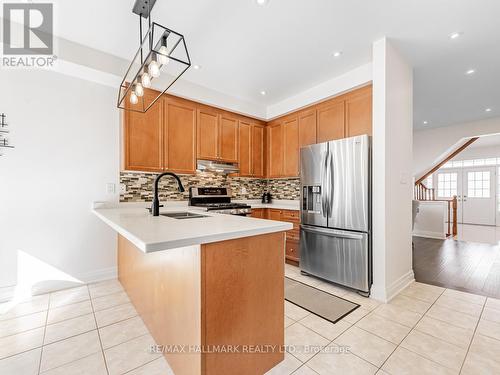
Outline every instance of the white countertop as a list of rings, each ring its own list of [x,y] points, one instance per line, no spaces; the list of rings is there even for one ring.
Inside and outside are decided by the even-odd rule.
[[[146,253],[188,246],[215,242],[290,230],[293,228],[292,224],[284,222],[229,215],[208,213],[202,209],[190,207],[185,203],[180,202],[176,204],[167,204],[166,207],[160,209],[160,213],[182,211],[200,213],[208,216],[202,218],[176,219],[163,216],[154,217],[145,209],[150,203],[124,203],[114,207],[93,208],[93,212],[102,220],[140,249]]]
[[[277,209],[296,210],[300,210],[300,200],[273,200],[272,203],[266,203],[268,204],[261,203],[261,200],[232,200],[232,202],[243,203],[249,204],[253,208],[266,208]]]

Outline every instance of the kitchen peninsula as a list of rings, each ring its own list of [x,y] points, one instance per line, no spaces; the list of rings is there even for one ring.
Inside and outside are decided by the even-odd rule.
[[[121,205],[117,208],[96,208],[93,212],[118,233],[118,277],[137,310],[176,374],[247,374],[264,373],[283,360],[284,330],[284,251],[285,231],[293,229],[290,223],[228,215],[212,214],[197,209],[184,207],[182,215],[196,215],[190,218],[181,219],[165,216],[182,210],[168,206],[155,218],[143,207]]]

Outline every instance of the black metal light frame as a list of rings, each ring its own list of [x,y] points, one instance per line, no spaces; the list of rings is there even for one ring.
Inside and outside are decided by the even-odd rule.
[[[151,22],[151,10],[155,3],[155,0],[136,0],[134,5],[133,12],[139,15],[139,21],[140,43],[139,48],[134,57],[120,85],[118,96],[117,107],[123,109],[141,113],[145,113],[184,73],[191,66],[191,62],[184,36],[177,32],[155,22]],[[169,82],[167,86],[152,102],[145,106],[144,101],[144,96],[140,97],[142,101],[142,105],[140,109],[125,102],[134,84],[137,83],[140,75],[145,72],[148,65],[157,55],[162,55],[158,50],[167,40],[170,35],[176,37],[177,39],[167,56],[169,60],[179,64],[183,67],[173,80]],[[135,61],[140,58],[140,67],[132,80],[126,80],[134,65]],[[178,47],[183,49],[185,55],[185,59],[183,59],[172,56]],[[149,29],[143,37],[142,22],[142,18],[147,18]],[[143,56],[145,47],[148,52],[145,57]],[[158,28],[161,32],[158,38]],[[157,39],[155,44],[155,34]]]

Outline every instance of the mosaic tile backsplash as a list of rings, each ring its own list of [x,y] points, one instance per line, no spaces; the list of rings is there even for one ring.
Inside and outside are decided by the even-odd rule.
[[[160,200],[187,200],[189,195],[188,191],[190,186],[230,186],[232,190],[233,199],[260,199],[264,192],[270,191],[274,199],[281,199],[298,200],[300,197],[300,181],[298,178],[282,179],[257,179],[233,177],[213,172],[199,172],[195,175],[181,175],[179,176],[186,190],[183,194],[177,191],[177,184],[173,178],[165,177],[160,181],[159,192]],[[120,182],[125,191],[120,196],[120,202],[142,202],[151,201],[153,197],[153,193],[152,188],[156,173],[126,171],[120,173]]]

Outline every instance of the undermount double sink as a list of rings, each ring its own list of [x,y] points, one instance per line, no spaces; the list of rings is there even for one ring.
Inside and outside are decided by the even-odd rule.
[[[204,215],[196,213],[188,212],[170,212],[166,213],[160,213],[161,216],[163,216],[178,219],[189,219],[198,218],[209,217],[208,215]]]

